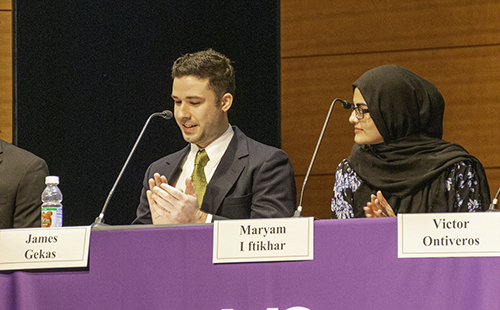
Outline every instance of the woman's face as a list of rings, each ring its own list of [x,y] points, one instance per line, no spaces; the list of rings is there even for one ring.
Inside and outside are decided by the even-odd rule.
[[[354,125],[354,131],[355,135],[354,139],[356,143],[361,144],[379,144],[384,142],[383,138],[379,132],[369,113],[364,113],[363,119],[359,120],[356,116],[355,112],[353,110],[350,116],[349,122]],[[356,107],[360,107],[363,109],[369,109],[364,98],[358,88],[355,88],[353,98],[353,102]]]

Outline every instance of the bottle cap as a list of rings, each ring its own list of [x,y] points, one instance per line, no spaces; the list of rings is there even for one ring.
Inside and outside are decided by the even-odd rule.
[[[46,176],[45,180],[45,184],[54,184],[58,185],[59,183],[59,177],[57,176]]]

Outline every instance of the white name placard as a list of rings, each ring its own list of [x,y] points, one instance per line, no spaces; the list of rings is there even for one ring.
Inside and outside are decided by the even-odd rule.
[[[257,262],[274,261],[312,260],[314,250],[313,245],[314,219],[311,217],[307,218],[289,218],[267,219],[233,220],[214,221],[213,263]]]
[[[0,270],[12,270],[35,269],[76,267],[86,267],[88,262],[89,243],[91,230],[90,226],[80,226],[78,227],[44,228],[8,229],[0,230]]]
[[[500,256],[500,212],[479,212],[477,213],[438,213],[416,214],[398,214],[398,257],[402,258],[421,257],[469,257],[492,256]]]

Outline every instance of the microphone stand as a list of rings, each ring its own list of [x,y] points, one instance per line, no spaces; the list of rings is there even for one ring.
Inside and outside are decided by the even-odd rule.
[[[298,207],[294,213],[293,217],[302,217],[302,204],[304,192],[305,187],[313,165],[316,156],[325,131],[334,105],[337,101],[341,101],[345,109],[347,105],[349,107],[350,107],[350,103],[344,100],[337,98],[338,99],[334,99],[330,106],[328,113],[326,118],[319,138],[306,174],[303,183]]]
[[[166,119],[171,119],[173,115],[172,111],[166,110],[165,111],[154,113],[150,115],[142,129],[138,137],[121,170],[112,188],[109,193],[99,216],[97,217],[91,227],[102,225],[104,222],[104,215],[111,198],[123,174],[143,135],[151,119],[154,117],[160,116]]]
[[[500,193],[500,188],[499,188],[492,202],[489,206],[489,209],[485,211],[488,212],[499,212],[499,208],[498,204],[497,204]]]

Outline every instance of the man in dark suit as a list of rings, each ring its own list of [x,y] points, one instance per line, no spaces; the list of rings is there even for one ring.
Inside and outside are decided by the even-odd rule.
[[[227,218],[235,219],[248,218],[287,217],[292,216],[296,206],[296,190],[293,171],[289,158],[282,150],[263,144],[249,138],[235,126],[230,126],[227,113],[232,104],[235,86],[234,71],[230,61],[223,55],[210,49],[202,52],[185,55],[176,60],[172,69],[173,86],[172,95],[174,102],[174,116],[188,146],[151,164],[146,173],[140,203],[134,223],[172,224],[177,223],[200,223]]]
[[[0,139],[0,228],[40,227],[41,223],[41,195],[45,187],[45,178],[49,173],[46,162],[42,159],[29,152]]]

